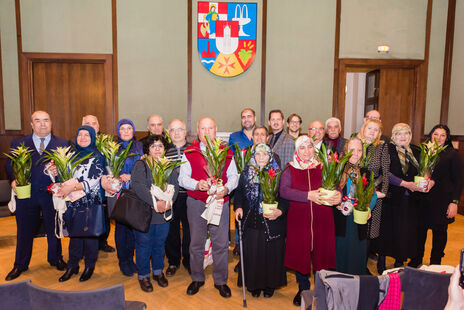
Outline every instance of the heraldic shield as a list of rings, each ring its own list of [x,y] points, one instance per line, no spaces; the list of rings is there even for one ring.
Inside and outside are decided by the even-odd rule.
[[[198,49],[201,61],[206,68],[211,72],[216,75],[224,77],[231,77],[236,76],[244,72],[250,67],[254,60],[256,52],[257,7],[257,3],[207,2],[198,2]]]

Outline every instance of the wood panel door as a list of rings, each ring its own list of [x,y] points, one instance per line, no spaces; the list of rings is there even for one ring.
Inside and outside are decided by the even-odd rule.
[[[74,139],[77,129],[82,123],[82,117],[88,114],[96,115],[100,124],[100,132],[114,133],[117,112],[117,108],[113,102],[112,65],[112,55],[100,54],[64,54],[42,53],[22,53],[22,63],[23,75],[22,100],[24,104],[25,133],[28,133],[30,120],[26,118],[35,110],[44,110],[50,114],[53,124],[53,134],[66,139]]]
[[[408,123],[412,128],[413,118],[414,99],[415,87],[415,69],[399,68],[382,68],[380,72],[379,111],[382,117],[383,131],[384,135],[391,137],[392,127],[399,122]]]

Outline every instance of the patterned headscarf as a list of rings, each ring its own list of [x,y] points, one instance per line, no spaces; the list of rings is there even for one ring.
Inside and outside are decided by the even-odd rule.
[[[262,168],[265,172],[273,168],[276,172],[276,173],[280,172],[280,168],[275,159],[271,150],[269,146],[265,144],[259,144],[254,147],[252,154],[252,157],[242,173],[246,176],[247,180],[245,185],[246,193],[245,195],[249,203],[251,209],[257,206],[259,207],[259,213],[262,213],[262,209],[259,203],[263,200],[260,188],[258,170],[261,169],[257,164],[254,156],[258,153],[264,153],[270,156],[268,163]]]
[[[358,163],[352,164],[349,160],[346,164],[343,171],[340,182],[340,188],[344,188],[347,182],[350,177],[352,178],[355,183],[361,175],[359,161],[358,159]],[[361,149],[363,145],[362,140],[357,137],[353,137],[348,140],[345,143],[343,152],[340,156],[341,158],[345,156],[349,151],[348,149],[349,145],[352,141],[358,141],[361,145]]]
[[[298,137],[295,142],[295,150],[293,160],[290,164],[291,165],[295,168],[298,169],[302,170],[311,169],[317,166],[319,163],[316,152],[316,150],[314,150],[314,154],[312,158],[308,161],[305,161],[299,156],[298,151],[300,146],[305,144],[309,144],[314,147],[314,142],[311,138],[306,135],[301,135],[303,136]]]
[[[396,123],[392,129],[392,134],[391,143],[395,145],[398,153],[398,155],[402,169],[403,173],[407,173],[409,166],[408,159],[409,159],[411,155],[413,158],[413,154],[410,144],[412,137],[412,133],[409,125],[404,123]],[[406,146],[402,146],[398,145],[396,140],[396,136],[399,132],[405,130],[409,132],[410,137],[407,145]]]

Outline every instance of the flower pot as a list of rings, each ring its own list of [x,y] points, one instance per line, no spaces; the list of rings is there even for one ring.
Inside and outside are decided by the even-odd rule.
[[[366,224],[369,216],[369,210],[367,211],[360,211],[354,208],[353,210],[354,222],[358,224]]]
[[[414,181],[418,187],[425,191],[427,190],[428,183],[428,179],[424,178],[426,177],[419,176],[415,176],[414,179]]]
[[[273,210],[269,209],[273,207],[276,208],[277,208],[278,204],[278,202],[273,203],[269,204],[263,202],[262,204],[263,214],[269,214],[273,213]]]
[[[320,188],[320,192],[325,194],[325,198],[327,199],[331,197],[337,193],[337,190],[331,190],[323,188]],[[324,200],[322,200],[324,205],[330,206],[333,205]]]
[[[31,184],[27,184],[29,185],[21,186],[15,186],[15,191],[18,199],[27,199],[31,197]]]

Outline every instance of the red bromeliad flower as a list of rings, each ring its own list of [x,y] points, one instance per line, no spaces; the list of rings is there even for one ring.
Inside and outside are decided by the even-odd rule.
[[[339,163],[338,162],[338,154],[336,153],[334,153],[335,162]]]
[[[362,177],[363,187],[366,187],[368,185],[368,181],[366,177],[364,176]]]
[[[271,179],[272,179],[274,178],[276,173],[274,169],[270,168],[272,169],[267,170],[269,171],[267,172]]]
[[[328,154],[328,162],[332,162],[333,160],[333,155],[332,154]]]

